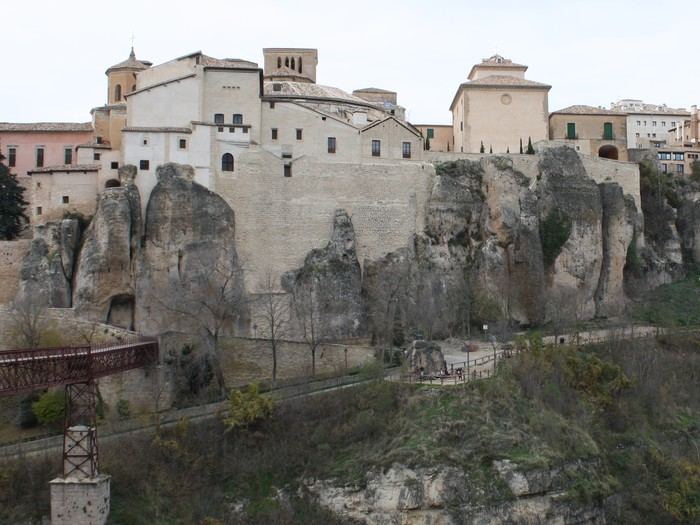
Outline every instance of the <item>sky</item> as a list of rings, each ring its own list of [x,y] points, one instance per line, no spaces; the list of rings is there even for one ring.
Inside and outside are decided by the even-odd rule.
[[[608,107],[611,102],[627,97],[686,109],[700,102],[700,37],[700,2],[685,2],[681,8],[669,2],[640,0],[476,1],[437,0],[367,1],[268,0],[230,1],[126,0],[101,2],[76,0],[15,1],[0,6],[0,47],[3,51],[0,79],[0,121],[89,121],[91,108],[107,103],[106,68],[127,58],[133,37],[137,57],[157,64],[198,50],[218,58],[243,58],[263,65],[262,47],[312,47],[320,50],[316,82],[348,90],[375,87],[396,91],[411,123],[450,124],[449,106],[459,84],[466,81],[471,66],[496,53],[528,66],[527,78],[552,85],[549,102],[551,112],[576,103]]]

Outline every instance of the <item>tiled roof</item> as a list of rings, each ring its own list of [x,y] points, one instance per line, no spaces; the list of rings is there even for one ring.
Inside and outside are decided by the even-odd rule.
[[[192,133],[192,129],[185,127],[126,127],[121,130],[124,132],[162,132],[183,133],[187,134]]]
[[[292,98],[334,99],[366,106],[370,104],[365,100],[352,95],[338,88],[334,87],[305,82],[277,81],[266,81],[264,84],[264,94],[267,96],[276,96]],[[273,85],[279,85],[279,90],[274,90]]]
[[[0,122],[0,131],[14,131],[37,132],[90,132],[93,130],[91,122],[78,123],[62,122],[48,122],[26,123],[22,123]]]
[[[622,116],[626,114],[623,112],[610,110],[602,108],[584,105],[575,105],[553,112],[553,114],[568,114],[591,115],[618,115]]]
[[[141,70],[149,68],[152,64],[151,62],[136,59],[133,47],[132,48],[129,57],[125,60],[119,63],[114,65],[107,69],[106,74],[113,70],[122,69],[128,69]]]
[[[463,87],[476,86],[495,86],[518,87],[536,87],[549,88],[552,86],[545,84],[525,79],[506,75],[491,75],[462,84]]]
[[[39,168],[28,170],[27,174],[38,173],[68,172],[96,171],[100,168],[99,164],[85,164],[83,165],[65,165],[47,166]]]
[[[109,143],[105,143],[89,142],[89,143],[78,144],[77,148],[84,148],[103,149],[107,149],[107,150],[111,149],[111,145]]]
[[[357,93],[377,93],[392,94],[396,94],[396,92],[388,90],[377,88],[370,88],[372,87],[368,88],[357,89],[352,92]]]
[[[206,67],[227,68],[231,68],[258,69],[258,64],[253,62],[240,59],[230,58],[219,59],[202,54],[200,58],[200,64]]]

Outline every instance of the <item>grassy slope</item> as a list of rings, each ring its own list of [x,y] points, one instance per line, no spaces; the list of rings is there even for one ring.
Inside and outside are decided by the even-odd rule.
[[[624,343],[585,351],[542,348],[509,360],[497,378],[457,388],[418,387],[381,382],[279,406],[272,419],[247,430],[225,433],[221,423],[186,426],[157,439],[133,440],[102,452],[102,469],[113,475],[113,524],[217,523],[204,518],[224,520],[231,502],[243,502],[249,523],[342,523],[316,507],[298,491],[300,477],[338,478],[338,482],[363,483],[366,471],[400,463],[415,466],[460,465],[471,484],[483,488],[480,504],[486,505],[509,497],[490,467],[492,459],[510,458],[526,469],[540,469],[582,460],[596,468],[570,473],[569,498],[585,501],[607,501],[620,523],[697,523],[700,518],[700,340],[687,339],[653,343]],[[0,524],[20,515],[47,513],[48,496],[46,482],[58,468],[57,462],[27,467],[16,463],[0,470]],[[281,488],[292,498],[276,496]]]

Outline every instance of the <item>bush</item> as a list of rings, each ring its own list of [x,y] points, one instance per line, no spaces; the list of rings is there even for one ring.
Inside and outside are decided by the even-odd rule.
[[[63,420],[65,413],[65,394],[62,389],[45,392],[36,402],[32,403],[32,410],[40,423],[47,425],[51,425]]]
[[[259,384],[251,384],[245,389],[232,391],[229,398],[229,416],[224,420],[229,430],[238,427],[248,427],[252,424],[262,420],[268,419],[271,415],[273,410],[274,404],[272,400],[263,396],[260,392]]]
[[[540,221],[540,238],[542,247],[545,266],[548,267],[553,264],[570,235],[572,226],[571,221],[567,214],[558,208],[554,208],[549,213],[544,220]]]
[[[116,406],[117,412],[120,418],[126,418],[130,416],[130,405],[128,400],[119,399]]]
[[[16,421],[17,426],[23,429],[33,428],[39,424],[38,420],[32,409],[32,405],[39,400],[39,396],[35,393],[31,393],[20,400],[18,413]]]

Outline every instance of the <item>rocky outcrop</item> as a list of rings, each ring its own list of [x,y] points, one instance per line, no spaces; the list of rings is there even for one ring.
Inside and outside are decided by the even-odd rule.
[[[34,238],[31,244],[30,251],[23,261],[20,276],[20,282],[16,299],[20,301],[31,301],[48,307],[65,308],[71,307],[72,301],[72,291],[71,282],[76,252],[79,242],[80,232],[78,221],[74,219],[66,219],[59,222],[54,222],[36,226],[34,230]]]
[[[692,191],[684,195],[677,213],[677,229],[680,236],[683,258],[687,265],[696,265],[700,264],[700,192]]]
[[[235,246],[235,213],[222,198],[194,181],[194,169],[190,166],[171,163],[158,166],[156,174],[158,182],[151,193],[146,211],[143,243],[135,262],[136,329],[145,334],[156,334],[170,330],[194,333],[198,331],[210,332],[216,323],[222,331],[234,329],[236,315],[225,313],[243,306],[242,295],[243,277]],[[245,315],[241,310],[236,320],[243,322]]]
[[[446,369],[446,363],[441,348],[437,343],[420,340],[416,340],[412,344],[408,352],[407,361],[410,370],[420,372],[426,375],[434,375],[439,373]]]
[[[494,463],[493,476],[501,479],[504,489],[494,485],[489,491],[502,491],[498,498],[485,498],[485,488],[471,482],[469,474],[455,467],[411,468],[401,465],[394,465],[386,471],[368,473],[364,486],[340,485],[332,481],[320,480],[308,481],[306,486],[310,493],[316,496],[320,505],[342,516],[371,525],[389,525],[408,523],[415,525],[455,525],[465,523],[484,525],[493,525],[507,523],[515,525],[562,525],[566,524],[595,525],[606,523],[603,507],[588,505],[580,505],[565,497],[567,478],[563,468],[552,471],[520,471],[509,461]],[[573,466],[568,473],[577,468]]]
[[[356,253],[354,228],[350,218],[345,210],[340,209],[335,211],[331,240],[324,248],[311,251],[306,257],[303,266],[299,269],[288,272],[282,276],[282,285],[285,290],[292,294],[294,306],[293,310],[295,323],[299,332],[310,331],[313,327],[323,339],[352,337],[362,334],[364,329],[364,313],[361,292],[361,269]]]
[[[85,318],[131,329],[134,324],[134,294],[132,268],[132,261],[139,244],[141,227],[140,212],[140,197],[132,178],[124,178],[125,186],[106,188],[98,196],[96,212],[85,234],[76,271],[74,299],[75,309]],[[130,173],[129,169],[125,167],[120,171]]]

